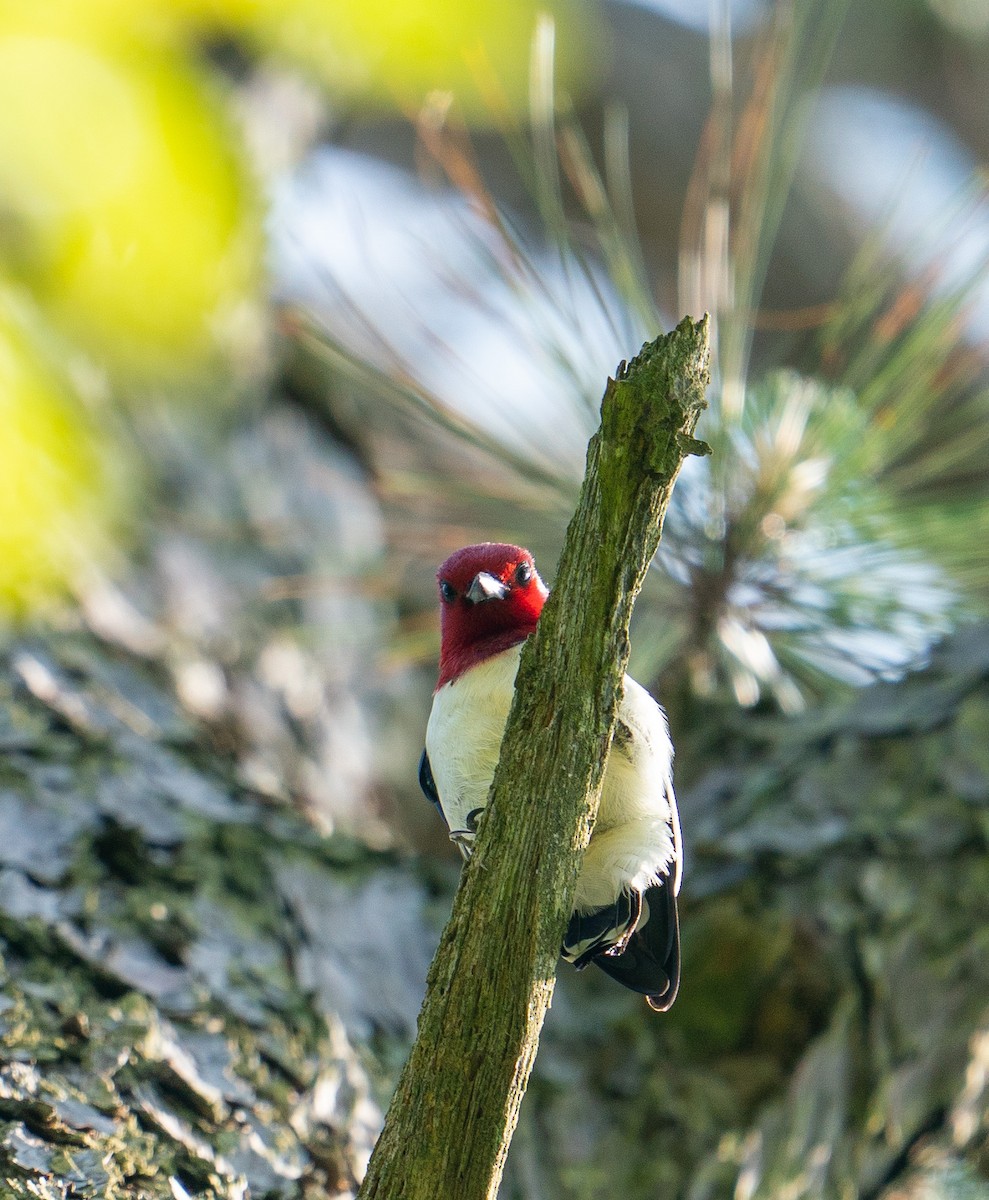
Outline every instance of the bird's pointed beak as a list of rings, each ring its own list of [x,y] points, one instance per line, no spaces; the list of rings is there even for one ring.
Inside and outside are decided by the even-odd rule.
[[[504,599],[508,594],[509,589],[507,585],[488,572],[480,572],[475,576],[465,594],[465,598],[471,603],[475,604],[493,600]]]

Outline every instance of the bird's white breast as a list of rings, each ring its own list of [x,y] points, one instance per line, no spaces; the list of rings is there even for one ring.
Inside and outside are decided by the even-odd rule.
[[[642,686],[625,676],[625,693],[607,766],[597,822],[583,862],[575,897],[575,907],[584,911],[612,903],[623,889],[643,890],[658,879],[673,874],[675,889],[679,887],[679,832],[672,782],[672,749],[663,712]],[[485,806],[513,693],[521,645],[493,657],[463,673],[436,693],[426,732],[426,748],[444,814],[453,838],[469,845],[473,813]]]

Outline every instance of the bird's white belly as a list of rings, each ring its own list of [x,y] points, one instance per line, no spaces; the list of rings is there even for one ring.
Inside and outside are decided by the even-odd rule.
[[[575,908],[585,911],[612,903],[623,889],[641,890],[673,872],[677,855],[674,831],[676,819],[671,779],[672,753],[663,713],[645,690],[626,676],[624,698],[605,776],[597,823],[583,862],[575,894]],[[426,731],[426,748],[441,804],[452,838],[469,847],[479,810],[485,807],[512,698],[521,647],[515,647],[475,666],[437,691]]]

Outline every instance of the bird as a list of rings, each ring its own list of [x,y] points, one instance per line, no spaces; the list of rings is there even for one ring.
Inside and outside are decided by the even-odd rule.
[[[677,901],[682,875],[681,832],[672,779],[673,749],[664,712],[647,690],[627,676],[604,777],[598,814],[577,881],[573,909],[561,950],[562,957],[580,970],[592,962],[622,985],[645,996],[650,1007],[661,1012],[670,1010],[680,983],[680,946]],[[439,811],[465,860],[470,856],[497,762],[523,643],[533,633],[549,593],[528,550],[509,543],[483,543],[464,547],[447,558],[437,573],[441,620],[439,672],[419,767],[419,785]]]

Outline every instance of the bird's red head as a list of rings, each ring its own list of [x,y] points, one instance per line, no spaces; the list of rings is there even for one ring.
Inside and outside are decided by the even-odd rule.
[[[530,552],[518,546],[500,543],[485,543],[466,547],[451,555],[437,572],[441,606],[441,651],[438,687],[456,678],[471,667],[521,642],[534,631],[548,592],[536,570]]]

